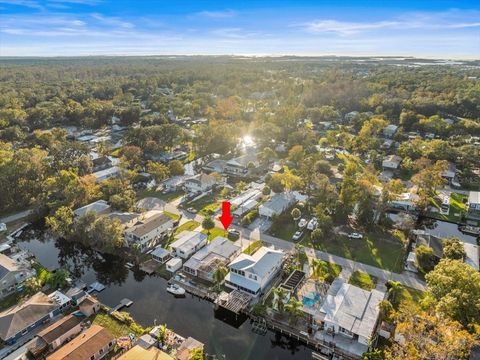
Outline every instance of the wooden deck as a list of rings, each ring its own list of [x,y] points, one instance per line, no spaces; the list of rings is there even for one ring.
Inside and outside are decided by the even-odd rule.
[[[109,312],[110,314],[115,311],[117,311],[123,308],[124,307],[128,307],[132,305],[133,303],[134,302],[129,299],[125,298],[126,299],[122,299],[119,304],[115,306],[116,307],[110,309]]]
[[[229,293],[223,293],[219,296],[215,302],[217,306],[224,308],[236,314],[238,314],[245,311],[248,307],[252,298],[248,295],[238,290],[235,290]]]

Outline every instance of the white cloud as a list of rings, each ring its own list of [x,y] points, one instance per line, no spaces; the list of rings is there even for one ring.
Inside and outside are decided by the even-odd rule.
[[[196,15],[205,17],[214,18],[229,18],[233,17],[237,15],[235,11],[231,10],[225,10],[223,11],[202,11],[197,13]]]
[[[13,5],[26,7],[38,9],[43,9],[43,5],[42,7],[37,1],[33,0],[0,0],[0,4]]]
[[[397,21],[385,21],[365,23],[357,22],[343,22],[335,20],[320,20],[314,21],[304,24],[304,28],[308,31],[315,33],[326,32],[337,33],[343,35],[347,35],[365,31],[386,28],[395,28],[400,27],[401,23]]]
[[[126,29],[130,29],[135,27],[133,23],[122,20],[116,17],[109,17],[96,13],[95,14],[91,14],[91,17],[99,21],[103,24],[105,25],[109,25]]]

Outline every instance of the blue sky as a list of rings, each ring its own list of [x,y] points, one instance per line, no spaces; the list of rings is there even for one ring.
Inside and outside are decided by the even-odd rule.
[[[95,55],[220,54],[262,55],[390,55],[449,58],[480,58],[480,3],[476,1],[423,1],[419,0],[379,1],[281,1],[252,1],[114,0],[0,0],[0,56],[62,56]]]

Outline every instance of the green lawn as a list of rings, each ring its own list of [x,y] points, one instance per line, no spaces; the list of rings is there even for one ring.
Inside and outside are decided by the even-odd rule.
[[[261,240],[257,240],[249,245],[243,252],[248,255],[252,255],[254,253],[262,246],[262,242]]]
[[[214,239],[215,237],[220,236],[227,237],[226,231],[222,228],[214,228],[210,230],[210,234],[208,236],[208,241],[210,241]],[[201,232],[205,234],[209,233],[208,232],[207,230],[202,230]]]
[[[183,231],[192,231],[197,228],[200,224],[200,223],[194,220],[190,220],[186,222],[178,227],[175,232],[175,235],[179,234]]]
[[[216,210],[220,208],[221,204],[221,203],[216,196],[214,200],[214,195],[210,194],[190,203],[185,207],[191,207],[197,210],[201,215],[206,216],[211,216]]]
[[[180,215],[170,212],[166,211],[162,212],[173,220],[175,221],[179,219],[180,217]]]
[[[426,294],[426,292],[408,287],[404,286],[403,287],[402,292],[401,292],[399,300],[400,306],[398,307],[404,307],[410,309],[412,309],[419,308],[420,302],[425,298]]]
[[[452,222],[457,223],[461,222],[462,214],[466,213],[466,204],[463,202],[467,200],[467,196],[457,193],[452,193],[450,197],[450,209],[448,215],[444,215],[436,212],[434,213],[429,213],[429,216],[440,219],[440,220],[444,220]],[[440,208],[441,202],[437,199],[435,199],[434,204],[435,207]]]
[[[321,260],[314,260],[311,265],[313,269],[313,278],[323,281],[331,282],[338,277],[342,270],[342,268],[340,265],[328,262]]]
[[[148,197],[154,197],[162,200],[166,202],[171,202],[171,201],[176,199],[183,195],[185,193],[182,191],[177,191],[164,194],[163,195],[161,191],[149,190],[145,190],[139,190],[137,193],[137,197],[138,199],[142,199]]]
[[[324,251],[332,254],[363,263],[399,273],[403,271],[403,259],[405,250],[402,244],[398,241],[386,240],[381,236],[377,234],[373,235],[366,234],[363,239],[350,239],[346,236],[340,235],[334,236],[330,236],[317,243],[312,243],[308,234],[302,242],[303,245]]]
[[[26,295],[26,294],[22,292],[20,293],[14,293],[5,297],[4,298],[0,300],[0,311],[3,311],[21,302],[21,301]]]
[[[376,284],[376,278],[375,278],[364,272],[360,271],[355,271],[351,276],[349,280],[349,283],[353,285],[357,286],[365,290],[369,291],[375,288]]]
[[[137,336],[141,336],[144,329],[139,326],[135,324],[128,325],[119,321],[112,316],[102,312],[93,315],[91,319],[92,324],[96,324],[101,326],[105,328],[116,338],[124,336],[128,336],[129,333],[133,333]]]
[[[295,232],[297,231],[298,227],[296,223],[290,214],[290,211],[286,211],[286,212],[278,217],[274,222],[269,230],[269,234],[287,241],[292,241],[292,238]]]

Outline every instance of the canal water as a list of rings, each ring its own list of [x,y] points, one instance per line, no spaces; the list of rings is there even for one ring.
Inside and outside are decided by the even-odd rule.
[[[123,297],[133,301],[133,305],[125,310],[131,313],[135,320],[144,326],[151,326],[155,324],[165,324],[182,336],[191,336],[204,343],[209,354],[224,355],[228,359],[311,359],[311,350],[295,341],[271,332],[263,336],[253,333],[251,325],[248,320],[237,327],[221,320],[214,310],[213,304],[190,295],[184,298],[175,298],[166,292],[167,281],[160,277],[147,275],[141,271],[129,270],[125,267],[125,260],[118,257],[101,255],[94,251],[60,241],[53,241],[38,231],[34,233],[26,232],[17,244],[20,248],[31,251],[41,263],[48,268],[65,267],[76,277],[88,284],[98,281],[107,286],[105,290],[97,294],[100,301],[112,307],[118,304]]]
[[[450,222],[436,220],[432,219],[424,218],[419,223],[419,228],[426,230],[433,235],[437,237],[444,238],[450,238],[454,237],[464,242],[473,244],[477,246],[476,236],[466,234],[460,231],[458,225]]]

